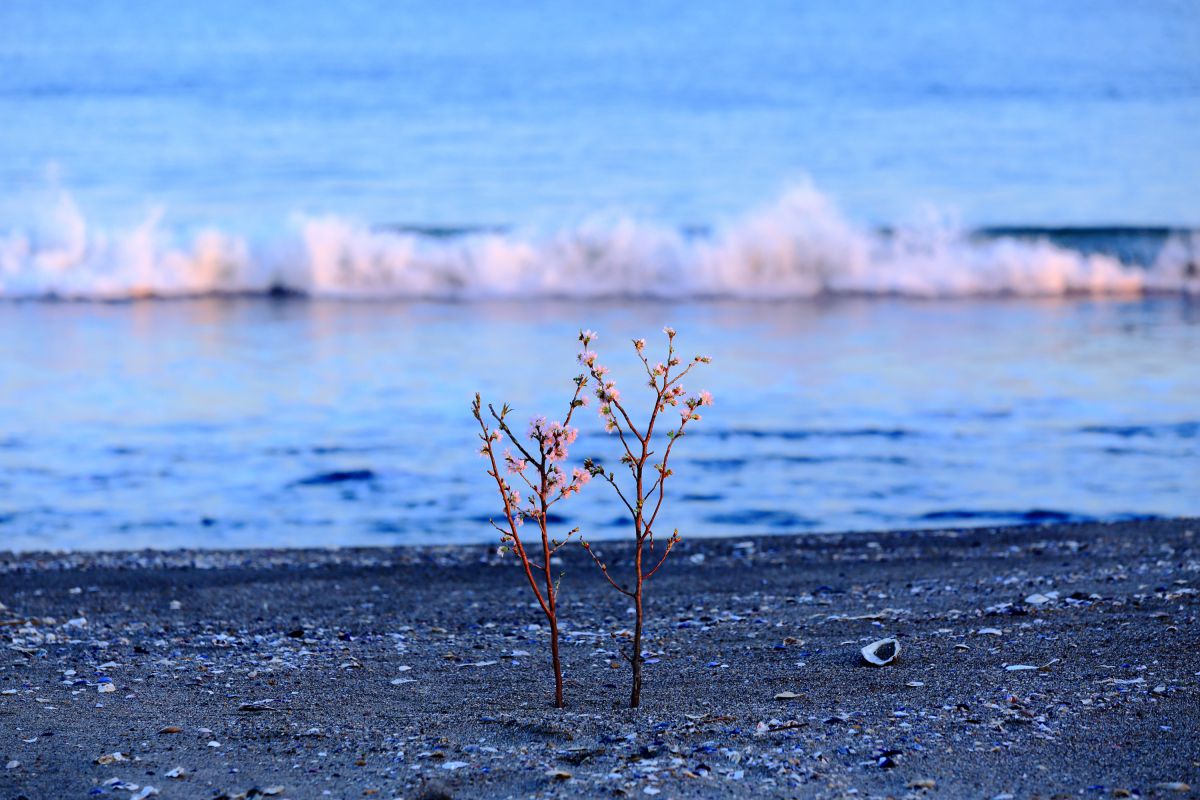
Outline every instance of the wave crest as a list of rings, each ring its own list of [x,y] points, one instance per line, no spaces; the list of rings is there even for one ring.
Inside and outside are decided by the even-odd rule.
[[[988,235],[943,225],[887,231],[865,229],[849,222],[826,196],[807,184],[788,191],[774,203],[700,235],[634,219],[586,223],[556,232],[470,231],[453,234],[379,228],[335,216],[294,218],[275,238],[255,241],[233,232],[210,228],[188,236],[165,226],[159,211],[131,230],[109,231],[90,225],[69,193],[59,191],[42,227],[0,234],[0,298],[118,299],[284,291],[322,297],[461,299],[549,297],[579,298],[632,297],[686,299],[723,298],[782,300],[844,294],[925,297],[1200,294],[1200,234],[1190,231],[1131,231],[1138,249],[1154,253],[1141,263],[1121,253],[1064,245],[1047,232]],[[1090,241],[1077,231],[1071,242]],[[1096,241],[1117,236],[1111,229]]]

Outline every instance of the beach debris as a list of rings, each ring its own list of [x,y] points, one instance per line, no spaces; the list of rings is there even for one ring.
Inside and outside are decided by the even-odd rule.
[[[1174,781],[1176,782],[1163,782],[1155,784],[1154,788],[1161,791],[1182,792],[1187,792],[1191,791],[1190,785],[1184,782]]]
[[[281,785],[275,785],[273,786],[267,787],[262,790],[262,794],[265,796],[276,796],[284,793],[285,787]]]
[[[926,789],[931,790],[936,788],[937,784],[936,780],[929,778],[913,779],[907,783],[906,788],[913,789]]]
[[[1054,658],[1044,664],[1035,666],[1036,665],[1018,664],[1005,666],[1006,671],[1012,672],[1036,670],[1044,671],[1054,664],[1059,662],[1062,659]]]
[[[104,754],[98,757],[93,762],[100,765],[109,765],[115,763],[124,762],[129,760],[127,756],[120,752],[114,752],[112,753]]]
[[[462,768],[469,766],[468,762],[460,761],[449,761],[442,764],[441,769],[449,771],[456,771]]]
[[[977,630],[977,634],[982,635],[986,635],[999,636],[1003,635],[1002,630],[997,628],[981,628]]]
[[[574,776],[571,772],[561,769],[555,769],[545,772],[546,776],[554,780],[563,781],[569,780]]]
[[[173,779],[184,779],[187,775],[187,771],[181,766],[177,766],[165,772],[165,777]]]
[[[162,735],[178,734],[183,732],[183,728],[178,726],[173,725],[169,725],[164,727],[157,732]]]
[[[905,686],[912,688],[919,688],[925,686],[924,682],[914,680],[906,682]]]
[[[114,777],[104,781],[103,786],[114,791],[125,791],[134,792],[141,788],[139,784],[129,782],[117,777]]]
[[[893,638],[884,638],[871,643],[862,648],[860,652],[864,661],[873,666],[887,666],[893,664],[899,657],[901,650],[900,642]]]
[[[7,770],[13,770],[18,769],[21,765],[21,761],[13,759],[7,762],[6,767]]]
[[[276,701],[272,699],[265,699],[263,700],[243,703],[238,706],[238,710],[242,712],[255,713],[259,713],[277,711],[270,704]]]
[[[1059,593],[1055,591],[1044,593],[1035,593],[1030,595],[1025,598],[1025,603],[1035,606],[1044,605],[1056,601],[1059,597]]]
[[[110,679],[102,679],[108,682],[104,682],[98,683],[96,688],[98,693],[111,693],[116,691],[116,686],[112,683]]]
[[[801,697],[801,695],[790,691],[785,691],[775,695],[774,698],[776,700],[789,700],[796,699]]]
[[[160,794],[158,789],[151,785],[147,785],[132,795],[130,800],[144,800],[149,797],[156,796]]]

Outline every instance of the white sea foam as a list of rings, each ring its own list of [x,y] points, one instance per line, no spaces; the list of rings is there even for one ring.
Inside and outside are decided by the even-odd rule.
[[[185,236],[167,226],[160,211],[129,230],[104,230],[90,224],[68,192],[58,192],[39,226],[0,234],[0,297],[101,299],[262,292],[277,289],[328,297],[471,299],[523,297],[609,297],[791,299],[847,294],[925,297],[1107,295],[1135,295],[1150,292],[1200,294],[1200,278],[1195,276],[1200,240],[1194,233],[1170,237],[1150,264],[1128,264],[1111,255],[1081,253],[1041,239],[973,236],[961,229],[933,224],[883,234],[848,221],[827,197],[810,186],[800,186],[773,203],[700,236],[690,236],[672,228],[633,219],[587,223],[555,232],[480,232],[451,237],[379,229],[345,218],[296,216],[273,239],[252,240],[235,232],[211,229]]]

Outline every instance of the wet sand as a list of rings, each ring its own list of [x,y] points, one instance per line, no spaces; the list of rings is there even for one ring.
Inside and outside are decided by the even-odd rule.
[[[632,623],[628,608],[580,552],[566,557],[561,610],[569,708],[553,710],[543,621],[514,562],[482,547],[341,550],[0,555],[0,798],[82,797],[163,798],[272,797],[966,797],[1193,796],[1200,779],[1200,519],[1002,529],[686,541],[651,584],[644,707],[627,710],[628,672],[615,647]],[[883,636],[897,636],[904,648],[896,665],[863,666],[858,649]],[[602,547],[617,573],[627,549]]]

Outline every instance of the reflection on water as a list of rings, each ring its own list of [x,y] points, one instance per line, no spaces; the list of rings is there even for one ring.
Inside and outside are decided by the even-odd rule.
[[[679,448],[668,524],[689,535],[987,524],[1200,513],[1200,316],[1184,299],[1130,301],[980,301],[935,303],[843,300],[833,303],[591,304],[566,302],[443,304],[214,299],[120,304],[10,304],[0,308],[0,548],[332,545],[491,540],[494,492],[477,457],[469,401],[474,392],[516,405],[517,415],[560,414],[574,374],[575,333],[580,326],[600,331],[599,353],[633,396],[639,382],[628,340],[674,324],[684,349],[715,358],[693,387],[712,389],[717,403]],[[595,538],[623,535],[616,500],[597,485],[560,509]],[[573,454],[614,462],[614,445],[590,413]]]

